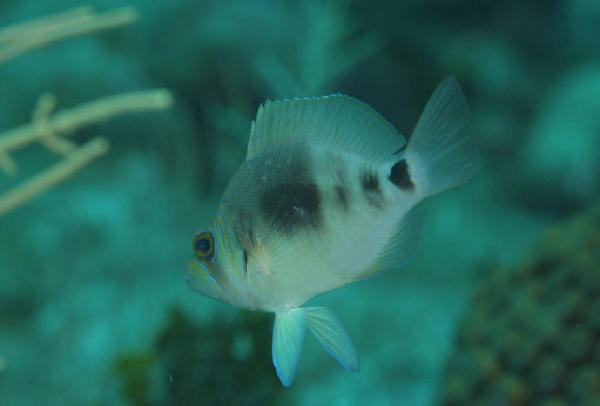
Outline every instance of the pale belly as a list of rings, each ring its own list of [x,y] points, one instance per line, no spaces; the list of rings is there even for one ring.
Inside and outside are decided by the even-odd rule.
[[[255,304],[257,308],[269,311],[279,311],[285,309],[299,307],[317,295],[339,288],[362,278],[364,273],[368,272],[386,246],[389,240],[396,232],[405,214],[411,207],[393,207],[381,212],[366,212],[361,216],[355,216],[351,222],[339,216],[333,215],[327,220],[327,233],[306,233],[297,238],[285,241],[285,248],[279,247],[272,249],[275,254],[270,257],[267,249],[262,258],[251,265],[260,277],[254,278]]]

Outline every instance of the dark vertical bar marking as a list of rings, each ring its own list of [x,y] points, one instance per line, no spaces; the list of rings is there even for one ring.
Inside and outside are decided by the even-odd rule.
[[[362,172],[360,180],[362,188],[366,199],[369,204],[374,207],[379,208],[383,207],[383,193],[380,187],[379,179],[376,172],[370,170]]]
[[[258,177],[267,176],[271,177],[265,188],[261,190],[258,203],[261,215],[276,230],[291,234],[304,229],[316,229],[322,224],[322,194],[312,173],[310,161],[310,152],[305,146],[281,148],[277,153],[275,161],[285,163],[274,168],[265,161],[258,169]]]

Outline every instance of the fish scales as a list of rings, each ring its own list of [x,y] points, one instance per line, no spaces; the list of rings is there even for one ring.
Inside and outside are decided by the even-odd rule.
[[[249,265],[258,271],[254,279],[259,287],[254,291],[254,305],[258,307],[276,306],[282,302],[290,306],[300,305],[310,297],[349,282],[376,257],[389,234],[393,232],[403,215],[403,207],[393,201],[399,197],[397,189],[381,171],[377,172],[366,160],[336,152],[324,147],[300,145],[277,146],[258,156],[246,164],[233,181],[225,196],[227,216],[236,219],[235,233],[247,253]],[[355,258],[347,252],[359,233],[370,234],[376,230],[380,231],[372,239],[373,244],[363,244],[360,257]],[[277,255],[280,245],[295,247],[293,255]],[[285,272],[286,277],[259,281],[264,275]],[[339,191],[343,190],[345,209],[340,210]],[[310,289],[300,289],[314,278],[319,278],[319,284],[309,283]],[[247,221],[248,213],[254,213],[254,222]],[[252,240],[246,241],[248,235],[253,235]]]

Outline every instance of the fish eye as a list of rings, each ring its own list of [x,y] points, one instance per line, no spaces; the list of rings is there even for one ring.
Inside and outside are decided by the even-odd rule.
[[[198,258],[202,260],[207,259],[211,259],[214,254],[214,240],[212,234],[208,232],[200,232],[194,237],[193,242],[193,249],[195,254]]]

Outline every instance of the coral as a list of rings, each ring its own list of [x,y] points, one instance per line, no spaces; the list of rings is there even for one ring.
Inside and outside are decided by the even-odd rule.
[[[96,14],[92,7],[82,7],[61,13],[8,27],[0,30],[0,64],[30,50],[70,37],[104,30],[129,24],[137,19],[137,11],[131,7],[123,8],[103,14]]]
[[[108,141],[102,137],[97,137],[78,147],[64,139],[61,135],[70,135],[79,128],[106,120],[112,117],[127,113],[165,109],[172,103],[172,98],[169,92],[162,89],[147,91],[143,91],[104,98],[59,113],[54,116],[45,116],[35,119],[32,123],[18,127],[0,134],[0,168],[4,167],[9,174],[16,172],[16,167],[8,153],[38,141],[51,150],[65,156],[63,160],[18,186],[0,196],[0,217],[20,206],[31,199],[77,172],[97,157],[107,152],[109,147]]]
[[[167,90],[160,89],[151,91],[143,91],[109,97],[81,105],[75,108],[52,115],[57,102],[52,94],[41,94],[30,124],[25,125],[0,133],[0,170],[9,175],[14,175],[18,167],[11,157],[10,153],[37,142],[65,158],[41,173],[0,195],[0,217],[4,215],[71,176],[109,149],[109,143],[105,138],[97,137],[80,146],[68,141],[64,137],[83,127],[98,123],[125,113],[166,109],[172,104],[172,96]],[[82,8],[10,27],[0,31],[0,64],[30,50],[69,37],[111,28],[130,23],[138,17],[136,11],[131,8],[125,8],[97,16],[91,8]]]
[[[121,381],[123,397],[131,404],[270,404],[281,396],[284,390],[278,382],[273,371],[270,354],[270,334],[271,318],[265,313],[247,312],[239,313],[235,320],[228,322],[216,319],[208,323],[195,322],[179,310],[174,308],[165,327],[157,335],[152,348],[146,351],[122,354],[115,362],[116,370]]]
[[[499,272],[481,287],[473,299],[472,310],[467,316],[459,333],[454,356],[448,361],[448,371],[443,385],[441,405],[479,404],[529,404],[556,401],[574,404],[600,398],[600,276],[600,203],[587,212],[566,224],[549,230],[543,239],[535,255],[514,272]]]

